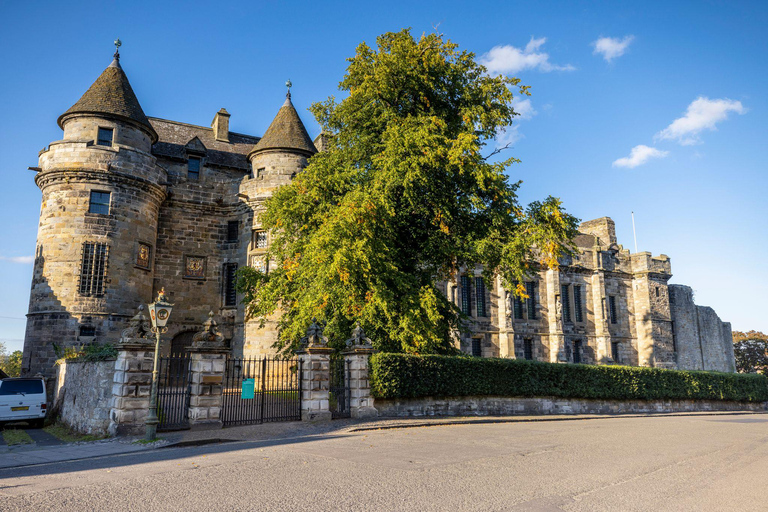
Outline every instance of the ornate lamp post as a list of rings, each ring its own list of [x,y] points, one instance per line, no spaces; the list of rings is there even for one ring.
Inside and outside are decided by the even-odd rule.
[[[157,413],[158,389],[158,368],[160,345],[161,334],[167,332],[166,325],[174,305],[166,301],[164,289],[161,289],[155,302],[148,305],[152,325],[151,331],[155,333],[156,337],[150,399],[149,410],[146,422],[146,433],[145,440],[152,441],[156,439],[156,432],[159,421]]]

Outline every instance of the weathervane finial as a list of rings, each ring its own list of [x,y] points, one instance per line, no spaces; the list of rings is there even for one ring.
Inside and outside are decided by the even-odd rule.
[[[292,83],[290,79],[285,82],[287,89],[287,91],[286,98],[289,99],[291,98],[291,94],[290,89],[292,87]]]
[[[114,57],[118,61],[120,57],[119,52],[119,48],[122,44],[122,43],[118,37],[114,42],[116,49],[114,56]]]

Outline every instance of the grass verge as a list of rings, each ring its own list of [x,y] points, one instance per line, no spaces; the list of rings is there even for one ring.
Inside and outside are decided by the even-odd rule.
[[[68,443],[75,442],[84,442],[100,440],[105,438],[106,436],[95,435],[91,434],[81,434],[72,430],[68,427],[59,423],[55,423],[42,429],[47,433],[52,435],[60,440]]]
[[[24,444],[33,444],[34,442],[30,436],[23,430],[12,429],[2,430],[3,439],[8,446]]]
[[[133,444],[145,445],[154,443],[162,440],[163,439],[157,438],[153,440],[140,439],[140,440],[133,441],[132,445]]]

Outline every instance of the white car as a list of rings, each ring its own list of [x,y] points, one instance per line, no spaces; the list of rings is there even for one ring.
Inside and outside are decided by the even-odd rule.
[[[40,378],[5,378],[0,381],[0,423],[20,421],[27,421],[34,427],[42,427],[47,410],[47,398],[44,379]]]

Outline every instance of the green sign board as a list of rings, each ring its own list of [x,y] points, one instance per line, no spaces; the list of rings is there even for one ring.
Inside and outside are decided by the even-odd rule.
[[[244,399],[254,399],[255,395],[255,378],[249,378],[242,381],[242,385],[241,398]]]

